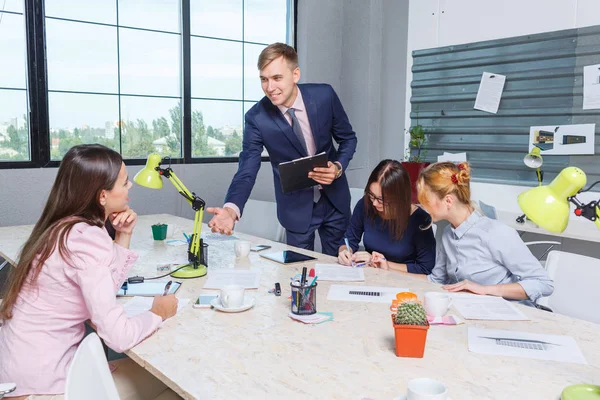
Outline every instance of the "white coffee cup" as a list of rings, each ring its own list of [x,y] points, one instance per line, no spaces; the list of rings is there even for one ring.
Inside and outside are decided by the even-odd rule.
[[[245,290],[244,286],[233,284],[231,285],[227,285],[222,288],[220,292],[220,300],[223,307],[228,308],[237,308],[241,307],[244,303],[244,298]]]
[[[251,246],[251,244],[249,241],[239,240],[240,241],[236,241],[234,245],[235,251],[237,257],[247,257],[249,254]]]
[[[448,293],[436,292],[426,292],[424,298],[424,305],[427,315],[435,317],[443,317],[448,310],[450,306],[452,301],[451,297]]]
[[[409,381],[407,387],[407,400],[446,400],[448,397],[447,389],[444,384],[436,380],[428,378],[417,378]]]

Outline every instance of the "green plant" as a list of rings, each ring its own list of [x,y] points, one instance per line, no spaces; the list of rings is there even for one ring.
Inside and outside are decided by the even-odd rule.
[[[155,223],[157,224],[153,224],[152,226],[164,226],[167,224],[159,223]]]
[[[423,127],[419,122],[418,113],[417,109],[417,116],[416,120],[417,124],[409,128],[410,139],[409,146],[409,154],[408,161],[413,162],[422,162],[427,152],[424,148],[427,141],[427,136],[425,135],[425,131]],[[410,152],[413,148],[417,151],[415,155],[410,156]]]
[[[405,301],[398,305],[397,312],[395,316],[394,320],[397,325],[416,325],[425,326],[429,325],[427,318],[425,309],[421,303],[413,300]]]

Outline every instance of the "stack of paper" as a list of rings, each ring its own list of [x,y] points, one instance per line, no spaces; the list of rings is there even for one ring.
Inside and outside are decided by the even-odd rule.
[[[208,275],[208,279],[203,289],[220,289],[227,285],[234,284],[244,286],[245,289],[257,289],[260,281],[260,273],[248,270],[241,270],[225,269],[217,270],[211,269]]]
[[[540,334],[535,333],[488,329],[469,327],[468,332],[468,343],[469,351],[477,353],[489,354],[501,356],[512,356],[574,363],[581,364],[587,364],[586,360],[581,351],[574,338],[569,336]]]
[[[316,272],[319,281],[364,281],[364,273],[363,269],[358,268],[354,268],[337,264],[315,264]]]
[[[309,315],[297,315],[290,312],[288,316],[293,319],[307,324],[318,324],[329,321],[333,320],[333,313],[329,312],[321,312]]]
[[[124,309],[128,317],[134,317],[147,311],[151,309],[154,298],[150,297],[135,296],[129,301],[124,305]],[[179,299],[178,304],[177,313],[182,309],[189,303],[189,299]]]
[[[530,320],[527,316],[512,303],[500,297],[475,295],[471,294],[456,293],[452,295],[452,305],[465,319],[484,320],[503,320],[507,321],[522,320]]]

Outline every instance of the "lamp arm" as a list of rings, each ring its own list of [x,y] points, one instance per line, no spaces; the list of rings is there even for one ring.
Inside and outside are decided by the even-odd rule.
[[[183,197],[187,200],[195,211],[194,224],[193,230],[188,248],[188,260],[196,269],[202,262],[206,262],[201,259],[202,247],[201,231],[202,227],[203,214],[205,206],[205,201],[199,197],[194,192],[190,192],[173,171],[170,167],[166,168],[159,168],[159,172],[169,180]]]
[[[584,217],[589,220],[594,222],[599,229],[600,227],[600,201],[592,201],[586,204],[583,203],[576,198],[576,196],[572,196],[568,198],[568,201],[575,205],[575,209],[574,211],[575,215]]]

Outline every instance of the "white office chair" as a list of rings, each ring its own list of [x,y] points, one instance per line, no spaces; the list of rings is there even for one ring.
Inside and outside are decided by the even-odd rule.
[[[280,242],[284,239],[284,230],[277,218],[277,207],[275,202],[255,200],[249,199],[245,205],[242,217],[236,224],[234,230],[244,233]]]
[[[97,334],[91,333],[81,342],[70,365],[67,376],[65,391],[65,400],[77,400],[81,399],[94,400],[118,400],[120,399],[117,389],[110,371],[103,347]]]
[[[598,310],[600,306],[600,293],[597,289],[597,285],[600,280],[600,259],[561,251],[551,251],[548,255],[546,266],[550,278],[554,280],[554,291],[552,295],[538,300],[538,304],[548,307],[557,313],[593,322],[600,324],[600,314]]]

